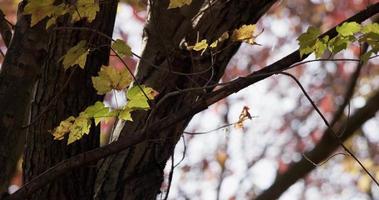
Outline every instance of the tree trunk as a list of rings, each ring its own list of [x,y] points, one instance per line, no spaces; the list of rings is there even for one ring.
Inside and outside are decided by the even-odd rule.
[[[15,171],[17,162],[19,160],[23,150],[25,139],[27,129],[23,128],[28,122],[31,98],[32,100],[33,90],[43,59],[46,55],[47,51],[47,38],[48,34],[44,27],[44,22],[31,28],[29,23],[30,17],[19,15],[15,29],[15,33],[8,49],[1,69],[0,78],[0,196],[7,191],[10,179]],[[21,2],[18,13],[21,13],[25,4]]]
[[[61,28],[52,32],[48,45],[48,53],[43,62],[41,73],[38,80],[34,99],[32,103],[31,125],[28,132],[26,142],[27,144],[25,153],[24,178],[26,182],[45,171],[55,164],[76,154],[90,150],[99,146],[99,137],[100,131],[99,127],[92,126],[90,135],[84,137],[80,140],[70,145],[67,145],[67,140],[58,141],[54,140],[50,131],[54,129],[60,122],[70,116],[76,116],[88,106],[97,101],[101,101],[102,97],[97,95],[92,85],[91,77],[96,76],[101,66],[108,65],[110,40],[93,31],[65,29],[61,27],[71,26],[67,19],[64,20],[56,25]],[[55,181],[33,194],[32,199],[92,199],[94,181],[96,177],[96,162],[91,165],[85,166],[69,173],[60,179]],[[100,3],[100,9],[94,22],[89,24],[84,21],[76,23],[75,26],[80,27],[88,27],[111,37],[113,30],[118,1],[107,1],[107,3]],[[91,51],[84,70],[75,67],[65,71],[59,60],[66,53],[68,49],[77,44],[80,40],[86,40],[95,50]]]
[[[210,54],[208,50],[202,56],[198,53],[192,53],[183,47],[183,39],[190,45],[196,44],[196,38],[214,41],[227,31],[231,34],[233,30],[244,24],[254,24],[271,6],[276,0],[258,1],[247,0],[233,1],[216,1],[210,8],[202,10],[209,2],[200,0],[192,2],[191,6],[178,9],[167,10],[168,5],[167,1],[152,1],[149,12],[149,19],[144,31],[145,48],[138,67],[137,78],[139,82],[153,88],[159,92],[151,112],[141,112],[133,114],[133,123],[126,122],[121,135],[127,135],[143,128],[146,124],[155,122],[194,103],[200,97],[213,89],[213,87],[185,93],[167,98],[161,98],[169,93],[182,89],[207,86],[218,82],[223,74],[227,64],[239,47],[239,43],[228,41],[218,46],[219,54]],[[161,132],[150,133],[154,137],[127,150],[99,162],[100,166],[95,188],[95,199],[155,199],[160,192],[160,187],[163,180],[163,170],[167,161],[172,153],[184,129],[191,118],[187,119]]]

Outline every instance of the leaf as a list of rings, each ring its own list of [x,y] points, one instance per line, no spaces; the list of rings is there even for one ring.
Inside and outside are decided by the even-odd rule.
[[[374,33],[379,34],[379,24],[377,23],[370,23],[372,24],[368,24],[364,26],[363,25],[362,32],[366,34],[369,33]]]
[[[70,144],[82,138],[84,134],[89,134],[91,125],[91,121],[90,120],[86,114],[82,112],[83,113],[80,113],[79,117],[76,118],[70,129],[70,133],[69,135],[67,144]]]
[[[98,1],[93,0],[78,0],[76,4],[71,8],[72,10],[72,17],[71,19],[72,23],[79,21],[85,18],[86,18],[88,22],[92,22],[95,18],[98,11],[100,10]]]
[[[123,110],[121,110],[118,117],[123,120],[128,121],[133,121],[132,118],[131,113],[132,111],[133,110],[128,107],[126,105]]]
[[[314,46],[314,50],[316,57],[317,58],[321,58],[321,57],[324,53],[325,51],[328,47],[329,36],[325,36],[321,39],[317,39],[317,40]]]
[[[66,120],[60,122],[59,126],[54,129],[52,135],[54,136],[54,140],[63,140],[65,135],[70,132],[70,130],[73,124],[73,122],[75,119],[75,117],[71,116],[69,118],[65,119]]]
[[[249,110],[250,108],[246,106],[244,106],[239,117],[239,119],[237,123],[235,123],[234,127],[237,128],[241,128],[245,127],[243,125],[244,121],[248,119],[252,119],[252,117],[250,113],[249,114]]]
[[[250,44],[254,44],[254,41],[255,39],[253,35],[256,29],[256,25],[251,24],[249,25],[244,25],[238,29],[234,30],[233,34],[232,35],[232,40],[234,41],[245,42]]]
[[[361,25],[355,22],[346,22],[336,28],[336,30],[339,34],[346,37],[347,36],[351,36],[360,31],[361,29]]]
[[[107,119],[105,118],[116,116],[115,113],[111,112],[109,107],[105,107],[104,103],[99,101],[97,101],[94,105],[87,107],[84,112],[88,117],[93,118],[96,126],[104,119]]]
[[[168,8],[168,9],[179,8],[184,6],[185,5],[190,5],[192,2],[192,0],[170,0],[170,2]]]
[[[50,16],[50,19],[47,21],[46,25],[46,29],[47,29],[56,23],[57,18],[63,15],[64,15],[69,12],[69,10],[67,6],[63,3],[61,4],[60,4],[56,6],[54,6],[53,10]]]
[[[76,45],[68,50],[66,54],[60,60],[64,59],[63,60],[63,65],[66,70],[70,67],[75,65],[79,65],[80,68],[84,69],[87,57],[89,52],[87,47],[86,46],[86,42],[87,41],[83,40]]]
[[[112,49],[114,49],[119,56],[122,57],[127,56],[131,56],[132,54],[131,49],[123,40],[119,39],[117,39],[112,45]]]
[[[333,38],[328,42],[329,48],[329,50],[334,54],[335,54],[347,48],[348,44],[355,39],[353,36],[344,37],[342,36],[337,36]]]
[[[306,32],[302,34],[297,38],[300,48],[300,56],[302,57],[303,55],[312,53],[314,48],[313,48],[320,34],[320,30],[314,27],[309,27]]]
[[[155,91],[152,88],[141,85],[140,87],[136,86],[134,86],[127,91],[127,97],[128,101],[127,106],[128,107],[132,109],[149,109],[150,107],[148,101],[153,99],[155,95]],[[148,99],[146,98],[145,94],[147,95]],[[142,89],[144,92],[141,91],[141,87]]]
[[[214,41],[210,46],[212,48],[216,48],[218,44],[218,40]]]
[[[204,52],[208,47],[208,45],[207,40],[204,39],[200,41],[201,42],[196,43],[194,47],[193,48],[194,51],[202,51]]]
[[[92,77],[92,81],[95,89],[97,90],[97,94],[102,95],[112,90],[113,89],[117,90],[121,90],[125,88],[129,85],[132,80],[131,76],[127,70],[125,69],[121,70],[117,70],[116,68],[109,66],[102,66],[99,73],[99,76],[95,77]]]
[[[25,6],[23,14],[27,15],[30,14],[31,16],[31,26],[33,26],[45,18],[51,15],[54,11],[54,4],[53,6],[54,0],[30,0],[26,6]]]

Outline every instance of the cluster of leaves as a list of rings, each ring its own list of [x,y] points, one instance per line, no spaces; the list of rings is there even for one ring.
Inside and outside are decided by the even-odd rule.
[[[102,120],[106,120],[111,117],[115,117],[127,121],[133,121],[131,113],[137,110],[146,110],[150,108],[149,101],[153,99],[156,93],[153,89],[143,85],[139,85],[131,87],[126,91],[127,87],[133,82],[132,76],[127,69],[119,70],[111,66],[102,66],[97,76],[92,78],[92,83],[98,94],[103,95],[113,90],[124,91],[127,98],[127,104],[121,109],[112,109],[105,106],[105,104],[99,101],[88,107],[76,117],[71,116],[61,122],[52,132],[55,140],[63,140],[67,134],[68,138],[67,144],[70,144],[82,138],[85,134],[89,134],[93,121],[96,127]],[[32,0],[25,6],[24,14],[31,15],[31,27],[48,17],[46,28],[48,28],[56,23],[57,18],[66,14],[70,16],[73,23],[85,18],[89,23],[94,20],[99,9],[99,3],[95,0],[78,0],[73,4],[68,4],[62,3],[58,5],[54,5],[54,0]],[[68,50],[66,54],[60,59],[65,70],[77,66],[84,69],[90,50],[89,46],[85,40],[83,40]],[[123,40],[115,40],[112,45],[111,49],[115,52],[120,59],[125,56],[132,56],[131,49]]]
[[[128,89],[125,95],[127,98],[127,104],[121,109],[112,109],[106,106],[101,102],[96,102],[95,104],[88,107],[76,117],[72,116],[61,122],[53,131],[54,140],[63,140],[65,135],[69,134],[68,139],[68,145],[82,138],[85,134],[89,134],[92,123],[92,119],[97,127],[101,120],[106,120],[111,117],[117,117],[120,119],[127,121],[132,121],[131,112],[138,110],[146,110],[150,108],[149,101],[153,99],[156,93],[153,89],[142,85],[137,85]],[[114,90],[123,91],[130,85],[133,80],[131,75],[128,70],[125,69],[119,70],[111,66],[102,66],[97,76],[92,78],[92,83],[98,94],[103,95]],[[69,49],[65,55],[61,58],[64,68],[67,69],[74,66],[79,66],[80,68],[84,68],[89,51],[85,41],[83,40],[73,47]],[[130,48],[123,40],[117,40],[112,44],[112,48],[117,55],[121,57],[132,54]]]
[[[23,14],[27,15],[31,15],[31,26],[35,25],[42,20],[46,18],[49,18],[45,27],[48,28],[56,23],[56,20],[61,16],[68,14],[71,16],[71,22],[73,23],[82,19],[87,19],[87,21],[91,22],[95,19],[96,15],[99,10],[99,3],[95,0],[77,0],[75,4],[70,4],[62,3],[58,5],[54,5],[54,0],[30,0],[25,7]]]
[[[112,109],[108,107],[102,102],[99,101],[92,105],[88,107],[82,112],[80,113],[78,117],[70,116],[65,121],[60,122],[59,126],[54,129],[52,133],[55,140],[63,140],[66,135],[68,134],[67,144],[70,144],[82,138],[86,134],[90,134],[90,129],[92,125],[93,120],[96,127],[102,120],[106,120],[112,117],[117,117],[120,119],[127,121],[133,121],[131,114],[131,112],[138,110],[146,110],[150,108],[148,101],[153,99],[155,93],[153,89],[142,85],[140,89],[138,86],[132,86],[126,93],[126,95],[128,100],[126,105],[121,109]],[[106,67],[108,70],[114,67]],[[145,96],[147,93],[148,99]],[[99,75],[100,78],[102,75]]]
[[[255,41],[256,36],[254,36],[254,33],[256,29],[256,25],[250,24],[252,25],[244,25],[239,28],[234,30],[231,36],[230,36],[228,32],[224,32],[218,39],[214,41],[209,45],[207,40],[205,39],[204,39],[199,42],[197,42],[194,46],[190,46],[186,47],[190,50],[199,51],[205,52],[209,47],[212,49],[217,48],[218,44],[230,38],[232,41],[237,42],[245,42],[249,44],[256,44]]]
[[[300,52],[301,56],[315,52],[316,58],[320,58],[326,51],[330,52],[331,54],[335,54],[347,48],[349,44],[354,43],[352,42],[366,43],[370,46],[369,50],[361,56],[361,60],[365,62],[369,59],[372,54],[377,54],[379,50],[379,23],[371,23],[366,25],[362,25],[355,22],[346,22],[336,28],[338,35],[330,39],[328,35],[321,38],[319,36],[321,32],[318,28],[313,27],[309,27],[307,31],[299,36],[298,40],[300,48]]]

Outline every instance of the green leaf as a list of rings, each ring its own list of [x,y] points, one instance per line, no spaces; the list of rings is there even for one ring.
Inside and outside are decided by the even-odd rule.
[[[300,48],[300,53],[301,57],[306,54],[312,53],[314,49],[314,46],[320,34],[320,30],[314,27],[309,27],[306,32],[302,34],[297,38]]]
[[[132,78],[130,74],[126,69],[118,70],[116,68],[109,66],[102,66],[99,73],[99,76],[95,77],[92,77],[93,87],[97,90],[97,94],[102,95],[112,90],[112,89],[119,90],[125,89],[130,83],[132,80]]]
[[[190,5],[192,2],[192,0],[170,0],[170,2],[168,8],[168,9],[177,8],[183,7],[185,5]]]
[[[329,36],[325,36],[321,39],[317,39],[317,40],[314,46],[314,50],[316,58],[321,58],[325,51],[326,50],[328,49]]]
[[[123,120],[128,121],[133,121],[132,118],[131,113],[132,111],[133,110],[128,107],[126,105],[123,110],[121,110],[118,117]]]
[[[127,56],[131,56],[132,54],[131,49],[123,40],[119,39],[117,39],[112,45],[112,49],[114,49],[119,56],[122,57]]]
[[[363,25],[362,32],[366,34],[369,33],[374,33],[379,34],[379,24],[377,23],[370,23],[372,24],[368,24],[364,26]]]
[[[91,122],[86,114],[82,113],[80,113],[79,117],[76,118],[72,125],[70,129],[70,133],[69,135],[67,144],[70,144],[80,139],[85,135],[83,134],[89,134],[91,125]]]
[[[355,22],[346,22],[336,28],[336,29],[339,34],[346,37],[347,36],[353,36],[353,35],[361,30],[361,25]]]
[[[114,114],[116,113],[111,112],[109,107],[105,107],[104,103],[99,101],[97,101],[94,105],[87,107],[84,112],[88,117],[93,118],[94,118],[95,125],[97,126],[100,122],[101,121],[109,117],[117,116]]]
[[[84,69],[87,57],[89,53],[88,49],[86,46],[86,42],[87,41],[83,40],[76,45],[70,49],[68,51],[60,60],[63,60],[62,65],[63,63],[64,68],[67,69],[72,66],[77,65],[79,65],[80,68]]]
[[[347,48],[347,47],[351,42],[355,40],[354,36],[342,37],[344,36],[337,36],[333,38],[328,42],[329,48],[329,50],[334,54],[335,54]]]
[[[53,14],[55,5],[54,7],[54,4],[53,6],[54,0],[30,0],[25,7],[24,10],[23,14],[28,15],[30,14],[31,16],[31,26],[33,26],[45,18]]]
[[[127,97],[128,101],[127,103],[127,107],[134,109],[149,109],[150,107],[148,101],[153,99],[154,97],[154,91],[152,88],[141,85],[141,87],[144,92],[141,91],[140,87],[136,86],[134,86],[127,91]],[[145,93],[149,99],[148,100],[144,94]]]
[[[77,3],[71,8],[72,10],[72,16],[71,20],[73,23],[82,19],[86,18],[88,22],[92,22],[95,18],[98,11],[100,10],[98,1],[92,0],[77,0]]]

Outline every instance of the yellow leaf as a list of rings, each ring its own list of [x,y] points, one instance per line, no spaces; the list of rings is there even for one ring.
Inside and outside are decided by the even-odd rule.
[[[100,10],[98,1],[93,0],[78,0],[76,4],[77,5],[72,6],[72,18],[71,20],[73,23],[80,20],[84,18],[86,18],[88,22],[92,22],[95,18],[98,11]]]
[[[27,14],[26,15],[30,14],[31,16],[31,26],[33,26],[45,18],[53,14],[54,8],[54,4],[53,6],[54,0],[31,0],[33,1],[28,1],[28,4],[25,6],[23,14]]]
[[[127,70],[125,69],[121,70],[117,70],[116,68],[109,66],[104,66],[100,69],[99,76],[95,77],[92,77],[92,81],[95,89],[97,90],[97,94],[102,95],[112,90],[112,89],[119,90],[125,89],[130,83],[132,80],[131,76]]]
[[[46,29],[47,29],[56,23],[57,18],[64,15],[69,12],[68,6],[65,5],[67,4],[62,3],[54,7],[50,16],[49,15],[50,19],[47,21],[46,25]]]
[[[256,28],[256,25],[244,25],[238,29],[234,30],[232,37],[233,41],[246,42],[250,44],[254,44],[254,38],[253,34]]]
[[[218,40],[214,41],[210,46],[212,48],[216,48],[218,44]]]
[[[195,47],[194,45],[193,50],[198,51],[202,51],[204,52],[208,47],[208,45],[207,40],[203,39],[203,40],[195,44]]]
[[[71,116],[65,120],[61,122],[60,122],[59,126],[54,129],[52,135],[54,136],[54,140],[62,140],[66,134],[70,132],[70,129],[73,124],[73,122],[75,119],[75,117]]]
[[[170,2],[168,8],[168,9],[177,8],[183,7],[185,5],[190,5],[192,2],[192,0],[170,0]]]
[[[79,67],[83,69],[85,69],[84,68],[88,54],[89,52],[87,47],[86,46],[86,42],[87,41],[83,40],[76,45],[68,50],[66,54],[59,60],[63,60],[62,65],[63,63],[64,68],[67,69],[72,66],[77,65],[81,66]]]
[[[120,111],[119,116],[120,119],[127,121],[133,121],[132,118],[131,113],[132,109],[128,107],[124,107],[124,109]]]
[[[77,117],[70,128],[70,133],[69,135],[67,144],[70,144],[82,138],[84,134],[89,134],[91,125],[91,122],[87,115],[83,113],[80,113],[79,117]]]

